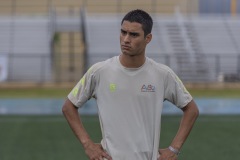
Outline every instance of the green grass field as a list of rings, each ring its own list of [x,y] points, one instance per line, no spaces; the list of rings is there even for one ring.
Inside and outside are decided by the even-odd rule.
[[[80,143],[77,141],[64,118],[61,116],[0,116],[0,159],[3,160],[72,160],[87,160],[82,147]],[[239,137],[240,131],[240,116],[200,116],[194,128],[182,150],[179,160],[223,160],[238,159],[239,155],[240,141]],[[161,142],[161,147],[165,147],[168,146],[176,131],[180,117],[178,116],[163,116]],[[101,138],[100,128],[97,116],[84,116],[82,119],[86,128],[95,142],[99,142]]]
[[[81,145],[77,140],[62,115],[54,116],[22,116],[0,115],[0,160],[82,160],[88,160]],[[220,160],[239,159],[239,155],[240,141],[239,137],[240,133],[240,116],[201,116],[199,118],[182,150],[179,160]],[[69,93],[71,89],[20,89],[16,90],[12,89],[0,89],[0,98],[64,98]],[[180,120],[180,116],[170,116],[164,115],[162,119],[161,147],[167,147],[175,134]],[[240,98],[239,90],[230,89],[228,90],[202,90],[189,90],[194,97],[225,98]],[[95,142],[99,142],[101,138],[98,116],[83,116],[82,119],[85,127],[92,138]]]

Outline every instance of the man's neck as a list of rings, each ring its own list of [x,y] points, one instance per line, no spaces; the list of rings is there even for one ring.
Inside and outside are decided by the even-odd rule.
[[[142,66],[145,62],[146,58],[144,54],[142,55],[136,55],[132,56],[123,54],[120,54],[119,58],[120,62],[124,67],[129,68],[138,68]]]

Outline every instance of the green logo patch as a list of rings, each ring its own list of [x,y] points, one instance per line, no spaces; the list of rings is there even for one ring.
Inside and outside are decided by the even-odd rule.
[[[116,90],[116,84],[112,83],[110,83],[109,88],[109,89],[111,92],[115,92]]]

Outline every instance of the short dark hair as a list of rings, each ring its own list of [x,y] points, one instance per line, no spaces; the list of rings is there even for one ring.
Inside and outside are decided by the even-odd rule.
[[[133,10],[127,13],[122,20],[121,25],[122,25],[124,21],[135,22],[140,23],[142,26],[144,33],[145,36],[150,33],[151,33],[153,24],[153,21],[150,15],[146,12],[142,10],[138,9],[134,10]]]

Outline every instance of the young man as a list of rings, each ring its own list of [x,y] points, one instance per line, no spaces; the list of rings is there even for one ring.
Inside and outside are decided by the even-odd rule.
[[[90,160],[177,160],[181,148],[189,134],[199,113],[198,109],[191,96],[180,80],[171,69],[164,65],[160,64],[145,56],[145,48],[152,38],[151,32],[153,23],[152,19],[149,14],[141,10],[133,10],[124,17],[121,23],[120,45],[122,53],[120,55],[98,63],[92,66],[74,88],[69,95],[63,106],[63,112],[70,126],[77,137],[84,147],[86,153]],[[164,100],[170,101],[183,111],[183,115],[178,132],[168,148],[159,150],[161,115]],[[81,122],[77,109],[93,96],[97,100],[101,129],[103,138],[101,144],[97,144],[92,141]]]

